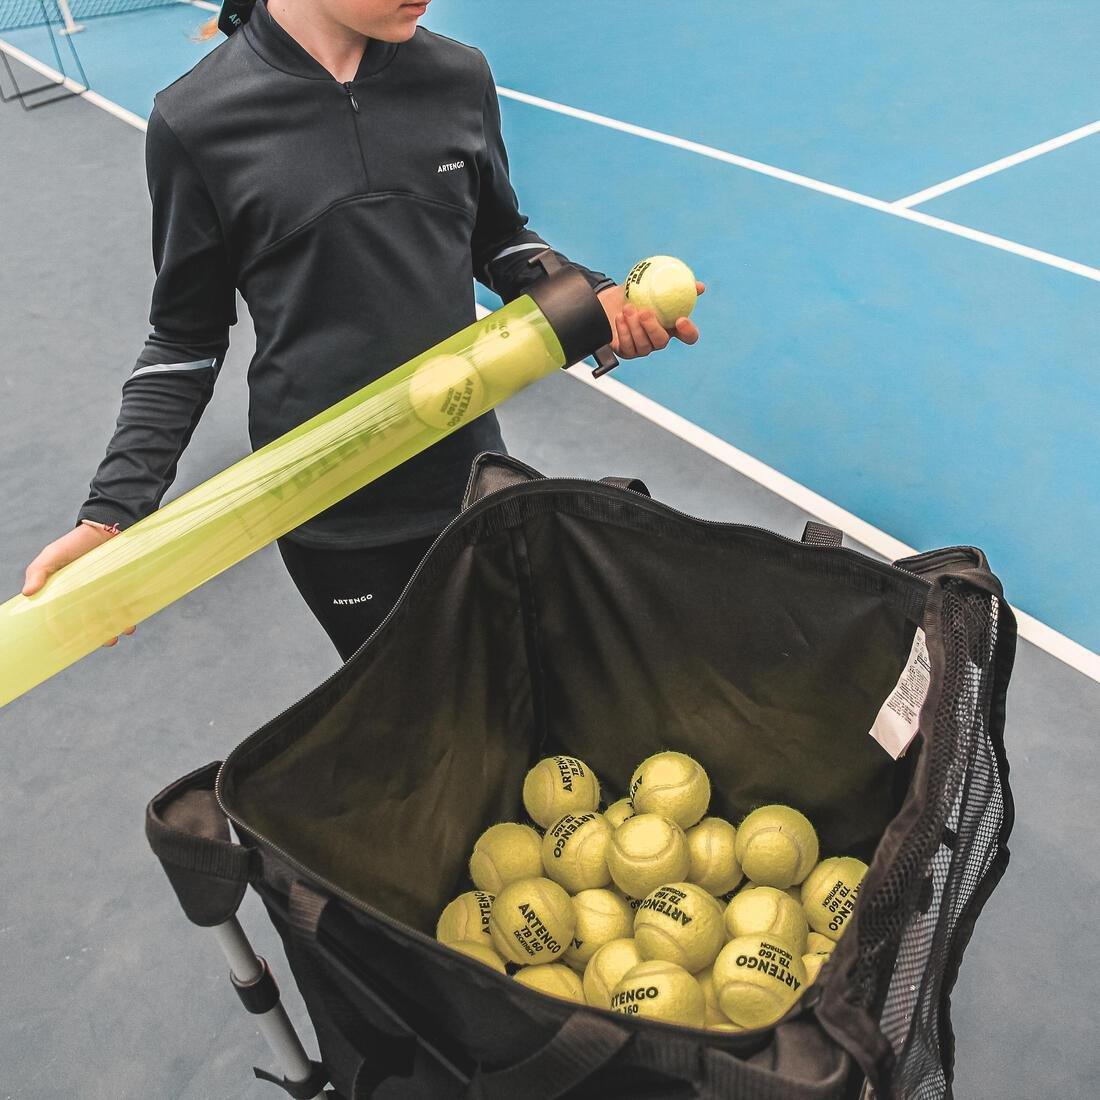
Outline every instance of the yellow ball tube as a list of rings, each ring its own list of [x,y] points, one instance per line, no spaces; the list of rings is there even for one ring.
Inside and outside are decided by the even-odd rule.
[[[583,316],[569,357],[533,290],[431,348],[186,493],[56,573],[33,597],[16,596],[0,607],[0,707],[90,653],[124,629],[138,623],[545,376],[596,351],[601,306],[585,285],[556,303],[569,328],[570,308]]]

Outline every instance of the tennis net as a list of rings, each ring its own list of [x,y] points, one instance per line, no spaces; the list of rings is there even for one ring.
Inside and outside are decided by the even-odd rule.
[[[89,19],[101,16],[113,15],[178,4],[187,0],[0,0],[0,32],[50,24],[64,25],[71,28],[74,20]]]

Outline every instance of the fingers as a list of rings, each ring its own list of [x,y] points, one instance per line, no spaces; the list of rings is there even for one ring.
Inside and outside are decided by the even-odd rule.
[[[695,344],[699,339],[700,334],[697,326],[687,318],[681,318],[676,321],[675,332],[676,337],[686,344],[691,345]]]
[[[619,345],[618,354],[622,359],[628,359],[636,357],[638,353],[635,347],[633,335],[625,310],[616,317],[617,340]]]
[[[113,638],[102,644],[106,648],[113,647],[118,644],[121,635]],[[130,626],[122,632],[123,635],[130,636],[134,634],[136,630],[136,626]]]
[[[706,288],[704,284],[700,281],[696,281],[696,287],[697,295],[701,296],[706,292]]]
[[[645,310],[638,316],[651,350],[661,350],[666,347],[670,340],[670,334],[660,323],[652,310]]]

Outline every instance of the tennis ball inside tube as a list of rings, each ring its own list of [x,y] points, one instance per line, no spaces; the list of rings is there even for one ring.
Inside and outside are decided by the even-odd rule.
[[[559,366],[535,321],[524,318],[511,318],[494,315],[485,321],[481,334],[475,341],[469,352],[469,358],[476,367],[482,380],[491,387],[506,381],[512,385],[522,382],[534,382]]]
[[[544,877],[533,877],[509,884],[495,899],[490,920],[490,935],[493,946],[506,961],[522,965],[556,962],[570,944],[575,930],[575,915],[571,899],[561,886]]]
[[[652,309],[663,328],[670,329],[680,317],[688,317],[694,309],[697,299],[696,279],[691,269],[683,261],[670,256],[658,255],[639,261],[630,271],[624,283],[626,300],[641,310]]]
[[[547,829],[566,814],[585,814],[596,810],[599,804],[600,792],[598,779],[584,762],[575,757],[561,755],[542,759],[527,773],[523,786],[523,802],[528,814],[542,828]]]
[[[472,420],[488,408],[486,386],[476,367],[463,355],[441,354],[428,359],[419,366],[409,379],[409,401],[415,415],[423,423],[436,429],[453,429]]]
[[[542,875],[541,839],[533,828],[517,823],[500,823],[489,828],[476,841],[469,863],[470,876],[478,890],[497,895],[502,888],[512,882]]]
[[[708,807],[711,793],[710,782],[702,766],[690,756],[676,751],[665,751],[653,755],[642,762],[635,770],[630,781],[629,794],[636,813],[661,815],[675,822],[684,830],[696,825],[703,817]]]
[[[803,881],[817,862],[819,851],[818,839],[812,823],[800,812],[788,806],[773,804],[761,807],[748,814],[737,830],[735,853],[746,876],[758,885],[775,887],[784,890]]]

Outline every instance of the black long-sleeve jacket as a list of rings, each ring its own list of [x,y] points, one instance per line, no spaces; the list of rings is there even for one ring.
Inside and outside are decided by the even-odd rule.
[[[528,228],[510,182],[494,81],[480,51],[421,28],[401,45],[370,40],[354,81],[340,84],[275,22],[261,0],[245,27],[157,97],[147,133],[147,168],[153,207],[153,250],[157,275],[151,309],[152,333],[124,387],[117,427],[79,517],[126,527],[158,507],[212,391],[236,320],[235,288],[248,304],[258,339],[248,375],[250,440],[256,449],[474,320],[474,277],[509,302],[539,275],[526,262],[546,243]],[[472,459],[480,450],[503,448],[495,415],[487,414],[299,528],[288,537],[308,545],[363,547],[424,535],[442,527],[456,512]],[[576,265],[597,291],[614,281]]]

